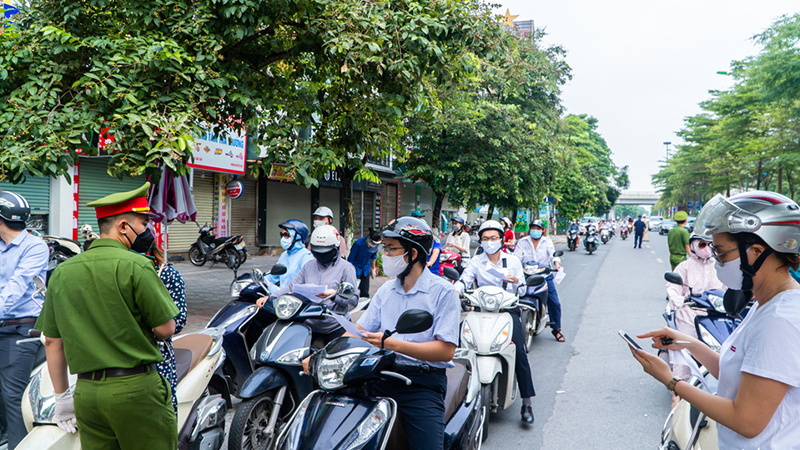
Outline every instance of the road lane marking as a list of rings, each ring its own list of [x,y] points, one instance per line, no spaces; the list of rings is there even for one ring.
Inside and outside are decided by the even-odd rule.
[[[664,261],[662,259],[658,258],[656,258],[656,261],[659,263],[663,263]]]

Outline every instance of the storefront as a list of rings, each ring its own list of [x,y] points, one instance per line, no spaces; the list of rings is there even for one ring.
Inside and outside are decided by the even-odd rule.
[[[168,247],[170,256],[188,252],[189,248],[197,239],[199,235],[199,227],[205,224],[213,224],[214,218],[214,204],[215,176],[214,172],[198,169],[194,169],[189,173],[191,189],[197,211],[196,222],[181,223],[177,220],[168,226]]]
[[[228,175],[229,183],[241,182],[241,190],[237,197],[233,198],[228,194],[229,214],[229,225],[230,235],[239,235],[243,236],[244,241],[252,252],[257,246],[256,234],[257,222],[257,207],[258,185],[257,181],[254,177],[247,175],[234,177]]]

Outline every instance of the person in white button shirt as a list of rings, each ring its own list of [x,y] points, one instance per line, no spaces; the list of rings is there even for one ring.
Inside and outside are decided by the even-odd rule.
[[[695,338],[668,328],[644,334],[639,338],[653,338],[653,348],[675,350],[686,349],[719,380],[717,395],[713,395],[675,377],[663,360],[643,350],[632,351],[646,372],[717,422],[719,449],[772,450],[800,449],[800,318],[800,285],[789,275],[789,268],[797,268],[800,262],[800,206],[789,198],[772,192],[755,191],[735,195],[727,199],[718,194],[705,205],[696,222],[696,231],[713,237],[713,255],[717,262],[715,267],[719,280],[729,288],[741,291],[740,299],[726,296],[725,308],[729,314],[741,314],[752,294],[756,300],[743,321],[725,341],[719,355]],[[674,343],[666,346],[661,343],[664,338],[690,342],[686,344]]]
[[[456,286],[462,294],[464,289],[476,282],[478,286],[499,286],[511,293],[516,295],[517,289],[524,277],[522,265],[518,257],[501,251],[503,247],[503,227],[498,221],[490,220],[482,224],[478,233],[482,248],[484,252],[472,258],[462,274]],[[520,319],[521,309],[517,307],[506,311],[513,317],[512,341],[516,348],[516,358],[515,367],[517,380],[523,403],[521,413],[522,421],[528,424],[532,424],[534,420],[531,399],[535,394],[532,377],[532,373],[525,349],[522,328]],[[491,268],[507,274],[506,281],[500,279],[488,272]]]
[[[519,240],[515,249],[514,255],[518,256],[523,265],[533,262],[538,264],[541,267],[549,267],[552,262],[557,270],[561,270],[560,259],[554,256],[555,248],[549,237],[543,235],[544,229],[543,224],[541,220],[533,220],[530,225],[530,235]],[[564,336],[561,330],[561,306],[560,302],[554,281],[554,274],[549,274],[546,278],[548,289],[548,296],[547,303],[549,316],[552,323],[552,333],[558,342],[565,342]]]
[[[461,273],[469,262],[470,256],[470,236],[464,229],[465,222],[463,218],[457,216],[452,219],[451,224],[453,229],[452,233],[448,235],[445,244],[446,247],[454,250],[461,254],[461,265],[457,268]]]

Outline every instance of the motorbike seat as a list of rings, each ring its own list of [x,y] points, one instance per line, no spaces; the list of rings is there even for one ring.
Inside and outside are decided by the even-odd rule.
[[[446,369],[447,383],[447,389],[445,399],[445,422],[449,421],[458,409],[465,397],[467,393],[469,382],[469,372],[466,366],[456,362],[455,367]]]
[[[190,371],[199,364],[199,363],[209,352],[213,344],[213,337],[203,334],[190,334],[174,341],[173,345],[177,372],[177,381],[180,382],[186,375]]]
[[[351,320],[354,324],[357,323],[360,318],[365,312],[367,310],[363,309],[365,310],[362,310],[351,313]]]

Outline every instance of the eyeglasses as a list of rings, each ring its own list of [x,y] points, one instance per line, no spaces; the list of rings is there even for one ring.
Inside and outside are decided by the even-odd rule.
[[[280,237],[284,238],[288,238],[292,236],[287,232],[283,231],[280,233]]]
[[[393,252],[397,251],[404,250],[404,247],[392,247],[384,246],[383,253],[383,254],[387,255]]]
[[[708,243],[700,241],[697,245],[699,249],[701,249],[705,248],[708,244]]]
[[[727,251],[720,253],[718,251],[713,244],[709,244],[710,247],[712,251],[712,257],[721,265],[719,266],[724,266],[725,262],[721,260],[722,257],[728,254],[737,250],[738,250],[738,247],[735,247]]]
[[[501,240],[502,238],[498,236],[492,236],[490,237],[485,237],[481,238],[481,240],[482,242],[497,241]]]

